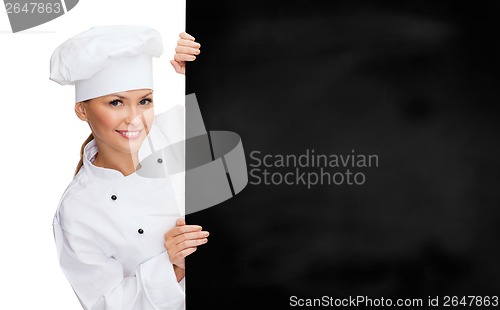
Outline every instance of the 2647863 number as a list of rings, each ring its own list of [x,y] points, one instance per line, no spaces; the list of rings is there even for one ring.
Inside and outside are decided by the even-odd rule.
[[[18,3],[9,3],[5,3],[6,13],[9,14],[22,14],[20,13],[29,14],[57,14],[61,13],[62,8],[60,3],[56,2],[57,3],[26,3],[22,4]]]
[[[465,306],[469,307],[474,306],[480,307],[484,306],[486,307],[490,306],[495,307],[499,305],[499,296],[461,296],[463,297],[457,296],[444,296],[443,301],[443,306]]]

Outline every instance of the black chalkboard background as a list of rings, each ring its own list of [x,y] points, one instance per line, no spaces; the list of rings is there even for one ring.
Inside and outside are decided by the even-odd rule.
[[[318,154],[377,154],[379,167],[353,169],[364,173],[366,179],[363,185],[281,185],[250,184],[237,196],[214,207],[187,216],[187,222],[201,225],[210,232],[209,242],[187,259],[187,309],[288,309],[290,295],[305,298],[364,296],[375,298],[422,298],[426,303],[428,296],[500,295],[500,224],[499,106],[498,99],[499,80],[500,4],[488,1],[465,2],[409,1],[187,1],[187,31],[202,44],[200,57],[187,67],[186,94],[196,93],[207,129],[234,131],[241,136],[250,170],[251,152],[259,151],[261,157],[267,154],[300,155],[311,149]],[[285,174],[295,169],[272,167],[268,171]],[[315,172],[318,168],[300,168],[304,172]],[[340,168],[328,168],[329,172],[344,171]]]

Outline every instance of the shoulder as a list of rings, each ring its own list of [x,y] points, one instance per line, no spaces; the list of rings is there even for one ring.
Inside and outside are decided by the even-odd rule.
[[[88,199],[91,195],[91,181],[86,173],[84,168],[82,167],[76,176],[72,180],[63,193],[60,199],[55,216],[54,222],[58,224],[63,228],[69,231],[73,230],[72,228],[78,221],[88,217],[88,213],[93,207],[92,199]]]

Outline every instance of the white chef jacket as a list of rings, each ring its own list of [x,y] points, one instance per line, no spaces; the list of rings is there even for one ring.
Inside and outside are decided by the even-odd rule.
[[[184,281],[178,282],[164,245],[164,233],[175,226],[175,221],[184,214],[176,201],[171,184],[166,178],[144,178],[135,173],[125,176],[116,170],[94,166],[91,162],[97,153],[96,143],[93,139],[84,149],[83,166],[64,192],[54,217],[53,226],[57,251],[61,267],[84,309],[126,310],[131,309],[141,310],[158,309],[184,309],[185,302]]]

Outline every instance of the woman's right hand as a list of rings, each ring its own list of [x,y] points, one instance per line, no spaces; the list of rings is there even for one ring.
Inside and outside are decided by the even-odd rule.
[[[185,269],[185,257],[195,252],[198,246],[205,244],[208,240],[207,238],[209,234],[207,231],[203,231],[201,226],[197,225],[186,225],[184,219],[178,219],[175,227],[169,230],[164,236],[165,241],[164,245],[168,253],[170,260],[174,266]]]

